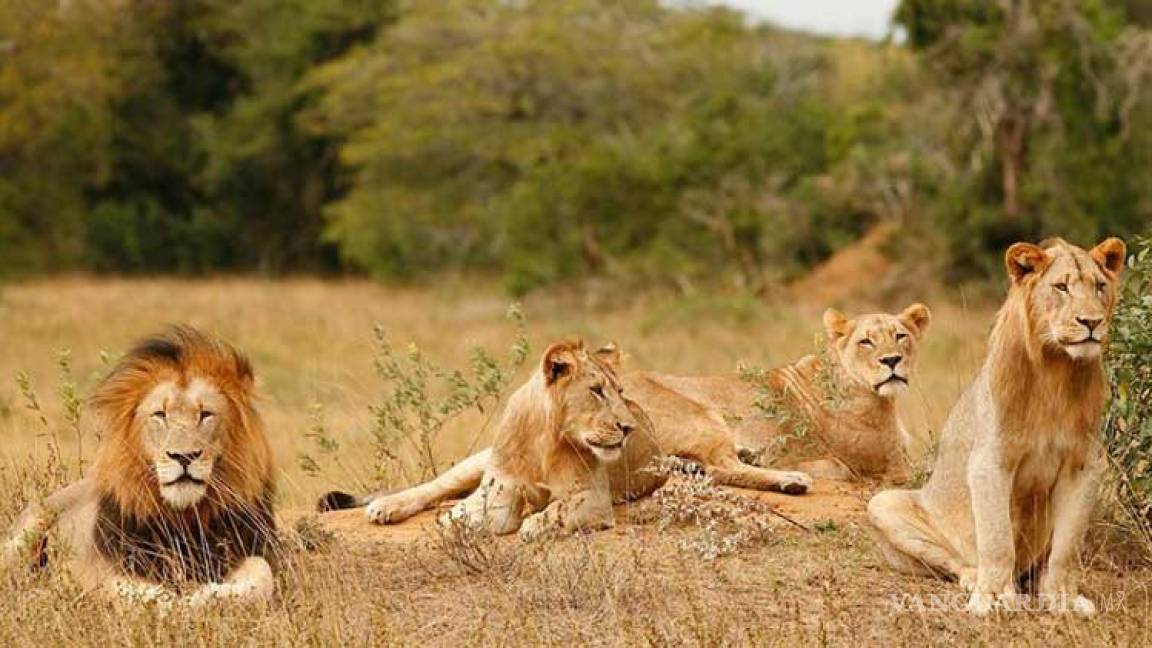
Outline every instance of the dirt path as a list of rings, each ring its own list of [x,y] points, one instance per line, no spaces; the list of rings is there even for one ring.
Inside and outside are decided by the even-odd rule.
[[[734,489],[742,495],[768,503],[779,513],[807,526],[829,521],[841,523],[851,520],[862,520],[871,490],[847,483],[817,479],[814,489],[805,496],[790,496],[777,493],[738,489]],[[322,526],[343,541],[356,544],[382,543],[405,544],[427,537],[440,512],[452,506],[453,502],[447,502],[437,509],[424,512],[400,524],[383,526],[368,523],[362,509],[329,512],[317,516]],[[637,503],[615,506],[617,526],[615,533],[623,532],[631,525],[632,509]],[[313,513],[306,509],[292,509],[283,514],[286,523],[292,524],[298,519]]]
[[[661,526],[650,513],[668,510],[656,499],[617,507],[615,529],[544,543],[523,544],[516,535],[457,543],[434,531],[438,510],[425,512],[399,525],[370,525],[361,509],[316,515],[307,509],[288,510],[283,517],[286,525],[308,516],[336,537],[336,546],[298,555],[295,600],[309,601],[308,618],[331,619],[341,634],[351,627],[364,632],[358,643],[450,645],[469,644],[509,645],[574,644],[609,645],[933,645],[957,641],[987,644],[1087,645],[1104,642],[1125,645],[1152,645],[1152,572],[1099,564],[1085,573],[1084,589],[1103,612],[1089,621],[1075,616],[1025,613],[990,619],[965,614],[966,595],[955,583],[891,572],[873,545],[864,514],[871,488],[818,480],[812,493],[798,497],[742,490],[738,494],[770,504],[776,511],[811,529],[807,532],[780,520],[763,540],[755,539],[731,552],[709,554],[719,545],[708,524]],[[313,607],[338,606],[324,616]]]

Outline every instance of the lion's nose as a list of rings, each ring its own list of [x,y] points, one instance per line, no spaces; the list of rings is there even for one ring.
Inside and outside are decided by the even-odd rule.
[[[192,462],[199,458],[202,454],[202,451],[191,451],[193,452],[179,453],[168,452],[167,456],[178,463],[183,467],[187,467]]]
[[[634,429],[634,425],[624,422],[618,422],[617,425],[618,430],[625,436],[628,436]]]
[[[1076,321],[1086,327],[1091,335],[1102,322],[1103,318],[1089,318],[1077,317]]]
[[[880,358],[879,360],[881,364],[885,365],[894,370],[898,364],[902,361],[903,356],[898,354],[888,355]]]

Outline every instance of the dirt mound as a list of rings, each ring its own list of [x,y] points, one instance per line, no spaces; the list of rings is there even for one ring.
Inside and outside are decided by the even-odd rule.
[[[827,522],[840,523],[863,517],[870,490],[845,483],[827,480],[817,480],[814,489],[803,497],[740,489],[732,489],[744,496],[770,504],[778,513],[808,527]],[[341,540],[355,544],[368,543],[407,543],[429,537],[440,512],[454,504],[448,501],[438,509],[424,512],[400,524],[383,526],[367,523],[363,509],[356,509],[323,513],[318,516],[321,525]],[[617,526],[614,532],[621,533],[633,525],[634,507],[643,506],[642,502],[620,505],[615,508]],[[313,514],[310,510],[294,509],[282,515],[289,527],[298,519]]]
[[[842,302],[865,294],[884,281],[894,267],[894,263],[884,254],[883,247],[896,231],[896,223],[885,221],[875,226],[860,240],[840,250],[815,268],[809,275],[793,283],[789,288],[791,293],[802,301],[823,306]]]

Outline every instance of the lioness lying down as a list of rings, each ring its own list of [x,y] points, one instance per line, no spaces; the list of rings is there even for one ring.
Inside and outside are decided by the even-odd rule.
[[[699,461],[718,483],[797,494],[806,492],[812,481],[803,473],[774,471],[742,464],[721,420],[713,420],[703,413],[699,436],[687,453],[665,444],[665,433],[651,421],[642,405],[624,396],[618,375],[619,351],[611,345],[591,353],[580,342],[554,344],[547,349],[535,374],[510,397],[492,448],[473,455],[430,482],[394,493],[382,492],[359,497],[337,492],[326,494],[319,503],[320,510],[365,506],[371,522],[397,523],[450,497],[472,493],[452,510],[451,517],[485,525],[496,534],[519,530],[526,539],[551,531],[568,532],[606,528],[613,525],[612,503],[643,497],[660,486],[665,478],[646,469],[654,458],[670,453]]]
[[[1093,613],[1096,606],[1078,592],[1079,548],[1087,527],[1104,455],[1097,434],[1107,395],[1101,356],[1116,301],[1117,281],[1125,260],[1125,243],[1112,237],[1088,251],[1056,239],[1038,246],[1019,242],[1008,249],[1005,261],[1012,285],[992,331],[983,368],[954,407],[945,426],[934,472],[923,489],[882,491],[869,502],[868,513],[879,534],[880,547],[893,567],[904,572],[954,577],[970,592],[969,609],[985,614],[998,604],[1014,605],[1018,578],[1032,570],[1039,570],[1038,594],[1051,609]]]
[[[739,377],[683,377],[647,372],[630,373],[621,378],[627,394],[641,404],[655,421],[661,443],[678,455],[694,457],[700,444],[716,441],[699,431],[703,429],[724,430],[746,457],[769,457],[773,465],[795,468],[821,477],[835,479],[880,478],[899,483],[909,477],[905,447],[905,432],[897,414],[895,398],[905,390],[913,376],[918,347],[931,317],[927,307],[916,303],[897,314],[870,314],[850,319],[831,308],[823,315],[827,349],[822,354],[806,356],[792,365],[773,370],[766,375],[766,395],[755,384]],[[773,401],[770,406],[781,411],[770,417],[758,411],[757,401],[766,397]]]

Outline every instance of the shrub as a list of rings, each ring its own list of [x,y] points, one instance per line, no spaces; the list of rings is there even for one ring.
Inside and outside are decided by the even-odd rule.
[[[529,350],[523,314],[518,305],[511,305],[506,316],[515,328],[515,337],[509,349],[507,361],[502,363],[483,347],[473,347],[468,369],[450,369],[430,359],[414,343],[398,350],[380,325],[375,330],[377,353],[374,363],[376,373],[385,385],[384,396],[371,409],[373,417],[372,435],[378,483],[392,484],[398,481],[413,483],[434,477],[442,470],[434,454],[434,444],[445,426],[468,411],[475,410],[484,418],[480,429],[486,429],[492,421],[505,392],[527,358]],[[337,463],[341,449],[339,443],[329,435],[324,426],[322,409],[315,405],[309,431],[305,433],[317,454],[301,453],[298,458],[300,468],[314,477],[324,470],[317,456]]]
[[[1118,474],[1119,499],[1135,530],[1142,538],[1146,547],[1152,547],[1152,400],[1152,239],[1143,239],[1135,245],[1136,250],[1130,260],[1121,300],[1113,325],[1108,367],[1112,401],[1104,432],[1111,460]]]

